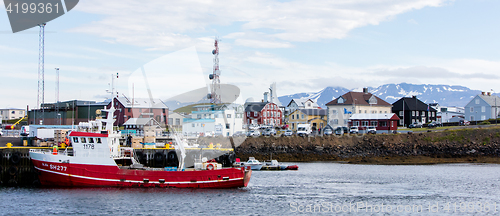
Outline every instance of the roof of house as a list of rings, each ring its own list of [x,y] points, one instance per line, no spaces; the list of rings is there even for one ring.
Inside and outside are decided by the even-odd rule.
[[[313,115],[326,116],[327,114],[327,110],[321,109],[300,109],[300,113],[301,112],[307,115]]]
[[[166,105],[159,99],[153,99],[153,103],[151,105],[151,101],[150,99],[142,98],[136,98],[135,97],[133,105],[131,100],[132,99],[130,99],[123,97],[117,97],[116,99],[126,108],[132,108],[132,104],[133,106],[133,108],[164,108],[168,109],[167,105]]]
[[[125,122],[124,125],[159,125],[159,123],[153,118],[131,118]]]
[[[413,111],[417,110],[418,111],[427,111],[428,108],[430,110],[428,111],[436,112],[436,109],[435,109],[429,105],[419,100],[415,97],[404,97],[393,103],[393,109],[392,107],[393,112],[398,111],[406,110]],[[403,103],[404,105],[404,110],[403,107]]]
[[[491,106],[496,106],[500,105],[500,98],[498,96],[494,95],[485,95],[479,94],[478,96],[481,98],[487,103]]]
[[[262,109],[269,103],[267,102],[250,102],[252,103],[247,103],[245,108],[245,112],[258,112],[262,111]]]
[[[400,120],[400,118],[394,113],[388,113],[384,114],[354,114],[348,119],[353,120],[392,120]]]
[[[312,107],[319,107],[319,106],[314,100],[307,98],[301,98],[299,99],[292,99],[287,106],[287,107],[291,105],[292,102],[294,102],[300,107],[305,107],[305,104],[309,99],[312,103]]]
[[[363,105],[370,106],[368,105],[377,106],[392,106],[392,105],[376,96],[370,93],[357,92],[353,92],[351,91],[327,103],[326,105],[343,105],[348,104],[359,105]],[[370,104],[369,101],[373,96],[376,100],[376,104]],[[342,97],[345,101],[342,103],[338,103],[338,99]]]

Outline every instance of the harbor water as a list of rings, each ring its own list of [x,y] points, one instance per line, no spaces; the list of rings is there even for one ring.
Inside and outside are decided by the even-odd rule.
[[[319,163],[298,163],[299,171],[254,171],[248,187],[236,189],[184,189],[162,188],[74,188],[73,189],[8,187],[0,188],[0,215],[187,215],[299,215],[303,214],[320,215],[344,214],[351,215],[371,215],[375,214],[408,215],[500,214],[500,165],[492,164],[449,164],[412,166],[360,165],[323,162]]]

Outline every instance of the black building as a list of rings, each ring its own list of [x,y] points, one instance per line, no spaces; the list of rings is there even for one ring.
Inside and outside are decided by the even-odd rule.
[[[415,122],[423,124],[431,122],[437,120],[436,110],[423,102],[418,100],[416,96],[411,97],[404,97],[393,103],[392,112],[396,114],[400,119],[397,126],[407,126]]]

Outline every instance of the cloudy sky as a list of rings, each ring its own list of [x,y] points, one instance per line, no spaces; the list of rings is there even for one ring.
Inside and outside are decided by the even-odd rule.
[[[239,86],[243,99],[250,97],[260,98],[272,82],[277,82],[278,95],[317,91],[328,86],[355,88],[393,83],[438,84],[460,85],[479,90],[498,89],[500,78],[500,31],[498,27],[500,0],[368,0],[298,1],[274,0],[230,1],[88,0],[82,0],[72,11],[48,23],[45,29],[45,102],[55,101],[55,67],[60,67],[60,100],[80,99],[101,101],[110,96],[106,94],[113,73],[121,74],[116,82],[120,96],[136,97],[147,96],[148,85],[153,96],[164,99],[206,86],[213,64],[213,41],[216,36],[221,39],[220,54],[221,82]],[[36,107],[38,70],[38,27],[13,34],[6,12],[0,13],[0,63],[1,107]]]

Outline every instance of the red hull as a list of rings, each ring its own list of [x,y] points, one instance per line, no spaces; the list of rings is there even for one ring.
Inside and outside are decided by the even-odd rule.
[[[243,168],[228,168],[216,170],[184,171],[161,171],[128,169],[121,169],[117,166],[90,165],[84,164],[54,163],[32,159],[35,168],[39,171],[39,179],[42,186],[71,187],[166,187],[189,188],[228,188],[247,187],[251,174],[251,170]]]

